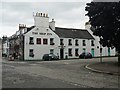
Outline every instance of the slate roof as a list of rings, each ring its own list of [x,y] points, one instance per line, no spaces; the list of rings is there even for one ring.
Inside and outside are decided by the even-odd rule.
[[[73,38],[86,39],[94,39],[92,35],[86,30],[82,29],[79,29],[67,28],[55,27],[55,31],[54,31],[59,37],[66,38]]]

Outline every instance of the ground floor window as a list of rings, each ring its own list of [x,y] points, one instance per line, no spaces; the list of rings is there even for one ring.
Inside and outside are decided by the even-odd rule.
[[[86,48],[83,48],[83,52],[86,52]]]
[[[29,49],[29,57],[34,57],[34,50],[33,49]]]
[[[72,56],[72,48],[69,48],[68,51],[69,56]]]
[[[50,54],[54,54],[54,49],[50,49]]]
[[[75,49],[75,56],[79,56],[79,52],[78,54],[79,49]]]

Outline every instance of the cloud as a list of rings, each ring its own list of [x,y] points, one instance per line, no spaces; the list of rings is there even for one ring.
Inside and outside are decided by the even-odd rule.
[[[86,16],[85,15],[86,12],[85,11],[86,2],[2,2],[2,7],[0,7],[0,11],[3,13],[0,13],[1,16],[2,14],[2,24],[0,23],[2,26],[2,30],[0,32],[5,32],[2,34],[6,34],[9,33],[8,35],[12,34],[14,31],[14,34],[16,30],[18,30],[19,29],[15,27],[17,26],[21,23],[28,24],[26,25],[30,26],[34,24],[33,13],[34,12],[39,12],[48,13],[51,21],[52,18],[54,18],[56,22],[56,26],[62,27],[79,28],[84,28],[84,24],[87,20],[88,22],[88,17]]]

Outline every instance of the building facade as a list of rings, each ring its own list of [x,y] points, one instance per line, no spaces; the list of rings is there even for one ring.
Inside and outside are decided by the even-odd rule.
[[[7,36],[3,36],[2,39],[2,56],[4,57],[8,57],[9,53],[9,40]]]
[[[87,52],[91,52],[94,58],[95,57],[100,55],[100,51],[99,50],[100,48],[99,41],[98,37],[94,37],[92,34],[92,33],[88,27],[86,28],[88,29],[81,29],[67,28],[55,27],[55,22],[53,18],[51,22],[49,22],[49,19],[48,14],[42,13],[36,13],[34,16],[34,26],[29,27],[25,27],[27,26],[23,24],[19,24],[19,30],[14,35],[10,37],[10,45],[9,50],[10,54],[14,54],[14,56],[19,56],[16,58],[24,60],[42,60],[43,55],[46,54],[52,53],[59,56],[60,59],[69,58],[78,58],[81,53],[86,51]],[[111,50],[110,48],[111,54],[110,52],[110,56],[113,55],[114,57],[114,50]],[[103,49],[103,52],[105,53],[101,53],[105,56],[109,56]]]

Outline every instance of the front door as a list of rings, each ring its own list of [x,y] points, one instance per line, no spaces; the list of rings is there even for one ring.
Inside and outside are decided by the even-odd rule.
[[[91,51],[92,56],[94,57],[94,48],[92,48]]]
[[[108,48],[108,56],[110,56],[110,48]]]
[[[63,59],[64,57],[64,49],[60,49],[60,59]]]

